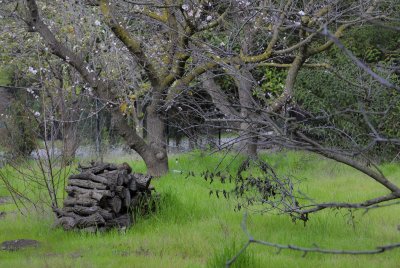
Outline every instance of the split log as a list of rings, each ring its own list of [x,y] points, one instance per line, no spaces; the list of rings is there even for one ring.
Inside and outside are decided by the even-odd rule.
[[[92,189],[105,190],[107,189],[107,186],[103,184],[99,183],[96,183],[91,181],[87,181],[74,179],[71,179],[67,182],[72,186],[76,186],[88,189]]]
[[[88,180],[106,185],[110,184],[109,183],[109,181],[105,178],[101,176],[96,175],[92,173],[86,172],[70,176],[69,179],[73,179]]]
[[[105,225],[105,226],[110,228],[111,227],[128,227],[131,225],[132,219],[131,221],[131,216],[128,214],[123,214],[123,215],[119,217],[106,222]]]
[[[128,164],[117,165],[104,163],[94,163],[91,167],[82,168],[83,172],[69,177],[68,185],[65,189],[69,196],[64,201],[64,209],[53,209],[58,217],[56,224],[67,230],[78,228],[88,232],[94,232],[114,227],[126,227],[132,224],[133,215],[137,212],[143,214],[150,210],[151,203],[148,200],[154,187],[149,185],[152,177],[140,174],[131,174],[132,170]]]
[[[64,200],[64,206],[69,207],[77,205],[78,206],[83,206],[88,207],[97,205],[97,201],[93,199],[85,198],[70,198],[70,197]]]
[[[116,186],[120,186],[123,184],[123,180],[124,181],[122,177],[120,177],[119,172],[118,170],[114,170],[107,173],[100,174],[98,175],[107,179],[108,183],[107,185],[111,186],[112,185]]]
[[[100,209],[98,212],[106,221],[110,220],[116,217],[114,216],[115,214],[104,209]]]
[[[61,210],[57,210],[56,214],[62,217],[68,217],[77,218],[81,216],[87,216],[95,214],[93,213],[98,213],[106,220],[110,220],[114,218],[114,214],[106,210],[99,207],[89,207],[91,208],[79,206],[75,206],[73,207],[65,207]]]
[[[89,192],[80,194],[75,194],[71,197],[82,198],[93,199],[97,201],[99,201],[106,197],[102,194],[95,191],[91,191],[93,192]],[[112,197],[111,195],[110,197]]]
[[[72,212],[82,216],[88,216],[93,214],[99,211],[100,207],[96,206],[89,207],[79,206],[75,206],[73,207],[67,207],[63,210],[66,212]]]
[[[104,163],[95,163],[97,162],[91,164],[93,165],[89,167],[84,167],[80,166],[80,169],[85,171],[86,172],[92,173],[96,175],[102,173],[106,170],[110,171],[113,170],[117,170],[118,168],[118,166],[114,164]]]
[[[87,217],[79,217],[79,215],[76,219],[76,226],[82,228],[90,227],[91,226],[95,226],[104,225],[106,222],[102,216],[98,213],[96,213]]]
[[[131,194],[129,190],[130,189],[124,188],[125,193],[124,196],[125,194],[124,201],[124,206],[125,208],[129,208],[131,201]]]
[[[107,204],[111,209],[114,213],[119,213],[121,209],[122,203],[121,198],[117,196],[114,197],[110,199],[108,199],[108,203]]]
[[[136,180],[133,176],[133,175],[130,176],[131,178],[128,184],[127,183],[129,190],[131,190],[132,192],[136,192],[137,191]]]
[[[81,216],[73,212],[67,212],[64,211],[60,212],[63,217],[59,218],[59,219],[58,223],[65,224],[62,220],[63,219],[67,219],[70,226],[83,228],[93,226],[105,225],[105,221],[103,217],[98,213],[97,212],[93,214],[86,217],[85,216]]]
[[[132,172],[132,169],[128,163],[125,162],[123,163],[122,164],[118,166],[118,170],[126,170],[128,175],[129,174]]]
[[[104,195],[95,191],[91,192],[89,195],[88,193],[88,197],[96,200],[99,201],[106,196],[104,196]],[[111,197],[111,192],[110,195]]]
[[[118,195],[119,196],[123,199],[124,197],[125,199],[125,187],[121,186],[117,186],[116,188],[115,186],[115,191]]]
[[[128,174],[126,170],[124,170],[118,175],[121,177],[122,181],[123,184],[126,185],[129,183],[130,179],[130,174]]]
[[[62,217],[55,220],[55,226],[61,226],[66,230],[71,230],[76,226],[76,222],[74,218],[72,217]]]
[[[102,196],[103,197],[112,197],[115,195],[109,190],[97,190],[82,188],[75,186],[67,186],[65,189],[67,193],[71,196],[75,196],[80,195],[80,196],[87,195],[91,193],[94,193]],[[96,199],[98,198],[93,198]]]
[[[148,189],[149,186],[152,178],[151,176],[140,174],[135,174],[136,184],[137,188],[141,190],[145,190]]]

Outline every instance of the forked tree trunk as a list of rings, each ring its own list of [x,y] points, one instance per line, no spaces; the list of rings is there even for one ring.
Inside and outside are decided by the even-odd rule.
[[[242,141],[239,145],[240,150],[246,155],[250,157],[257,157],[257,132],[254,128],[254,125],[249,123],[252,121],[250,108],[254,106],[252,94],[252,89],[254,85],[254,79],[250,72],[244,67],[232,74],[238,89],[239,96],[240,112],[235,110],[233,104],[229,102],[227,95],[214,80],[214,77],[211,72],[207,72],[202,76],[204,77],[203,86],[210,96],[214,104],[226,118],[237,119],[242,122],[239,124],[231,123],[233,128],[240,128],[239,134]]]
[[[136,131],[136,129],[129,125],[127,120],[118,107],[113,106],[112,115],[117,131],[126,142],[129,147],[137,152],[144,160],[148,169],[148,175],[159,176],[164,175],[168,170],[168,160],[164,137],[164,122],[157,112],[157,108],[162,98],[162,89],[158,88],[157,81],[154,70],[149,71],[147,68],[149,77],[152,82],[154,89],[154,93],[152,97],[152,102],[147,111],[149,143],[146,143],[142,137]],[[111,81],[106,81],[97,77],[96,72],[90,72],[91,68],[80,55],[75,53],[57,39],[45,23],[40,18],[38,7],[35,0],[27,0],[26,3],[29,11],[30,17],[28,24],[31,29],[39,33],[50,49],[53,54],[64,60],[68,59],[68,63],[76,69],[80,74],[84,81],[88,83],[95,91],[96,95],[105,100],[113,100],[118,93],[113,89],[116,85]],[[139,51],[136,55],[140,61],[146,61]],[[112,24],[111,28],[115,30],[115,27]],[[113,24],[114,20],[109,23]]]

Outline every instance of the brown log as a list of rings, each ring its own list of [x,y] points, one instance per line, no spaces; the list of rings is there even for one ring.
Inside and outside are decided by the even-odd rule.
[[[72,186],[76,186],[88,189],[94,189],[105,190],[108,188],[107,186],[103,184],[90,181],[80,180],[74,179],[70,179],[68,182],[69,185]]]
[[[78,206],[82,206],[89,207],[97,205],[98,201],[94,200],[95,199],[83,198],[73,198],[69,197],[65,200],[64,201],[64,206],[69,207],[77,205]]]

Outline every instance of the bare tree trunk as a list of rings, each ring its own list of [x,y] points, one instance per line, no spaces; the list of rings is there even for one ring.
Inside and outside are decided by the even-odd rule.
[[[156,104],[152,103],[151,105],[147,107],[147,137],[151,155],[147,161],[145,158],[146,165],[147,163],[149,173],[154,176],[159,176],[164,174],[168,172],[168,160],[166,146],[165,125],[164,121],[158,113]]]
[[[77,133],[77,128],[71,123],[63,123],[62,133],[63,137],[63,165],[69,165],[71,162],[75,157],[76,151],[79,145],[79,139]]]
[[[66,106],[67,100],[63,90],[64,84],[64,80],[63,75],[60,69],[58,74],[60,86],[59,84],[57,99],[58,97],[57,103],[58,111],[61,115],[62,122],[61,123],[61,131],[63,144],[62,159],[62,165],[65,166],[70,165],[73,160],[74,160],[76,151],[79,145],[80,140],[77,134],[77,128],[76,123],[73,123],[70,121],[75,119],[74,112],[69,112]],[[77,98],[75,94],[73,94],[73,98]],[[73,100],[71,104],[75,103]]]
[[[210,96],[212,101],[215,106],[225,117],[226,118],[232,117],[237,117],[238,113],[234,108],[232,104],[228,99],[226,92],[223,92],[220,86],[216,83],[214,79],[214,75],[212,72],[208,71],[203,74],[203,78],[202,84],[204,89]]]
[[[113,110],[112,114],[115,127],[119,134],[126,142],[128,146],[136,151],[144,160],[146,165],[148,174],[157,177],[162,176],[168,172],[168,159],[165,147],[160,147],[160,143],[157,143],[155,137],[162,137],[164,133],[163,129],[164,125],[163,121],[160,119],[158,114],[147,114],[147,124],[150,125],[155,124],[158,126],[150,128],[150,133],[147,135],[153,137],[149,144],[144,141],[132,127],[128,125],[125,117],[120,112],[118,108]]]
[[[240,109],[240,113],[234,109],[234,105],[228,101],[227,95],[214,80],[214,78],[211,72],[207,72],[203,75],[205,79],[203,82],[203,86],[210,96],[214,104],[224,115],[226,119],[237,119],[242,122],[239,125],[235,126],[235,122],[230,124],[235,128],[240,128],[239,134],[242,141],[239,146],[240,149],[244,149],[243,153],[250,157],[257,157],[257,144],[258,138],[253,125],[249,123],[253,121],[250,112],[254,107],[254,101],[252,95],[252,89],[254,85],[254,79],[249,70],[244,67],[242,69],[235,71],[232,75],[235,79],[236,84],[238,88]]]
[[[257,145],[258,137],[256,127],[252,122],[251,110],[253,109],[254,105],[254,101],[252,95],[252,89],[254,85],[254,79],[252,75],[248,69],[245,66],[236,72],[235,76],[235,80],[238,87],[240,107],[241,107],[240,113],[240,117],[243,121],[240,125],[240,137],[243,141],[241,142],[240,147],[244,149],[243,153],[249,157],[253,158],[257,157]]]
[[[96,110],[95,123],[95,140],[96,152],[97,158],[98,158],[103,162],[102,144],[101,130],[101,126],[100,117],[98,109],[98,101],[96,98],[95,103]]]
[[[136,107],[133,111],[133,119],[136,123],[135,122],[137,132],[140,137],[144,138],[144,118],[142,110],[142,105],[141,101],[137,100],[136,101]]]

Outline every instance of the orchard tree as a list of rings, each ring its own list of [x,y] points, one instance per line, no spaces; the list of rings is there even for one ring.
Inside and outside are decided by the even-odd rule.
[[[106,47],[116,42],[122,46],[115,55],[129,55],[135,63],[135,73],[143,82],[130,89],[128,96],[121,94],[120,87],[125,82],[117,79],[105,71],[99,71],[93,67],[97,56],[87,57],[70,42],[65,41],[65,33],[59,31],[59,13],[49,14],[48,8],[59,12],[63,5],[59,0],[50,3],[31,0],[21,1],[26,9],[26,15],[22,16],[28,25],[30,31],[39,33],[50,52],[72,66],[95,95],[105,103],[109,104],[117,130],[131,148],[138,152],[147,165],[149,174],[157,176],[167,173],[168,161],[165,140],[165,114],[172,107],[179,104],[179,98],[184,97],[191,85],[206,72],[218,68],[223,69],[234,78],[240,89],[240,94],[243,106],[235,111],[241,116],[232,119],[242,123],[242,131],[255,128],[255,124],[248,124],[248,118],[264,120],[269,114],[279,112],[292,97],[296,78],[300,69],[312,63],[306,63],[314,56],[330,48],[334,42],[326,38],[321,38],[321,34],[329,30],[335,38],[340,38],[345,30],[352,26],[375,18],[381,14],[379,1],[366,1],[362,3],[350,1],[326,1],[315,3],[311,1],[155,1],[142,2],[118,1],[76,1],[68,5],[74,7],[64,13],[71,18],[69,33],[74,34],[80,27],[80,21],[91,18],[97,26],[105,24],[112,33],[111,38],[99,38],[95,41]],[[255,76],[250,72],[257,66],[267,66],[278,67],[282,65],[288,67],[283,90],[276,92],[263,103],[253,97],[254,88],[259,87],[250,76]],[[146,104],[145,113],[147,124],[147,140],[141,137],[135,127],[128,124],[126,107],[134,106],[131,102],[144,87],[149,100]],[[251,112],[246,106],[259,107],[261,112]],[[221,35],[225,41],[215,43]],[[214,102],[224,103],[220,98]],[[22,8],[17,8],[24,14]]]
[[[197,33],[216,26],[223,14],[219,15],[215,20],[201,25],[198,14],[194,17],[186,4],[177,5],[171,2],[160,5],[139,6],[121,1],[114,3],[107,1],[91,1],[84,3],[78,1],[77,3],[87,7],[98,6],[99,14],[96,23],[105,22],[119,41],[123,44],[125,49],[141,68],[137,71],[149,85],[151,100],[146,108],[147,130],[147,142],[142,138],[135,129],[128,124],[124,110],[125,104],[120,101],[121,97],[117,89],[119,83],[105,74],[100,74],[92,69],[92,63],[73,50],[70,45],[60,41],[61,37],[56,36],[49,24],[58,17],[43,19],[40,13],[36,1],[25,1],[28,13],[26,20],[31,31],[38,32],[52,53],[73,66],[94,93],[105,102],[110,103],[114,122],[119,133],[126,141],[129,146],[140,154],[147,165],[149,174],[159,176],[168,171],[168,161],[165,143],[165,122],[160,110],[166,98],[173,99],[171,95],[176,94],[174,88],[181,88],[189,83],[208,68],[212,68],[217,63],[209,63],[195,67],[188,63],[190,58],[189,40]],[[143,31],[143,24],[138,21],[139,17],[152,25]],[[72,27],[78,27],[80,21],[76,21]]]
[[[352,1],[326,1],[322,2],[306,1],[286,1],[282,2],[266,1],[233,1],[231,6],[232,14],[224,22],[224,27],[212,35],[206,36],[207,45],[203,45],[205,51],[210,54],[202,53],[219,63],[219,72],[208,71],[202,78],[203,87],[208,93],[220,113],[214,114],[214,118],[210,117],[208,113],[201,111],[208,123],[226,124],[226,127],[239,131],[240,135],[239,139],[244,145],[244,149],[249,156],[256,156],[258,132],[269,133],[273,128],[273,124],[265,125],[275,113],[279,113],[284,116],[292,108],[292,113],[298,113],[296,105],[292,100],[295,94],[295,84],[301,69],[323,69],[327,71],[334,69],[327,62],[327,53],[334,43],[332,39],[323,34],[328,31],[333,33],[334,38],[341,38],[349,29],[390,15],[391,3],[376,1],[369,1],[362,4]],[[230,79],[220,79],[220,75],[233,78],[234,83],[227,87]],[[265,122],[260,125],[256,122]],[[230,56],[228,61],[226,55]]]

